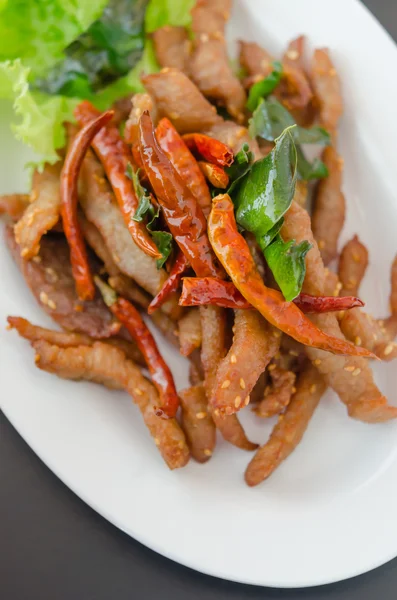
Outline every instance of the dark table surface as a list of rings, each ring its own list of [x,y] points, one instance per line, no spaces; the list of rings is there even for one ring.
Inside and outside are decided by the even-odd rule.
[[[391,600],[397,599],[397,559],[370,573],[338,584],[302,590],[279,590],[234,584],[199,574],[176,564],[152,552],[116,529],[83,503],[54,476],[32,452],[4,416],[0,413],[0,600],[156,600],[160,598],[179,600],[303,599],[312,600]],[[365,0],[366,4],[397,40],[397,0]]]

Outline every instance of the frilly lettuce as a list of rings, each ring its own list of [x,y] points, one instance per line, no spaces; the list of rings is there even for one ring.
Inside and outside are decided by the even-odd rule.
[[[73,121],[73,109],[82,98],[73,98],[39,92],[31,85],[35,78],[43,78],[50,68],[64,58],[64,52],[67,46],[87,29],[101,14],[109,0],[20,0],[0,0],[0,39],[7,41],[0,50],[0,98],[11,100],[17,120],[11,126],[17,138],[24,142],[42,157],[42,162],[55,162],[57,158],[56,150],[64,145],[65,137],[62,123],[68,120]],[[95,95],[90,95],[90,99],[102,110],[108,108],[116,99],[143,89],[139,78],[142,72],[155,72],[158,68],[151,41],[146,39],[144,51],[141,58],[131,71]],[[145,15],[145,30],[149,33],[164,25],[188,26],[191,20],[190,11],[195,0],[150,0]]]

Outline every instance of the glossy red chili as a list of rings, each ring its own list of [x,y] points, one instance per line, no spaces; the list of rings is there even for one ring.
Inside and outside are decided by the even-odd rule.
[[[215,188],[226,189],[229,183],[229,177],[222,167],[208,162],[199,161],[199,166],[203,174],[207,179]]]
[[[229,166],[233,163],[234,157],[233,151],[230,147],[216,139],[201,133],[191,133],[183,135],[183,139],[192,152],[196,152],[207,161],[222,167]]]
[[[196,199],[174,167],[165,153],[160,147],[156,139],[152,121],[149,114],[146,110],[142,115],[139,125],[139,142],[142,161],[153,190],[162,209],[163,215],[173,237],[197,275],[201,277],[211,276],[224,277],[224,271],[220,266],[212,249],[207,234],[207,222],[204,214]]]
[[[179,401],[175,385],[171,371],[160,353],[153,337],[137,309],[128,301],[122,297],[118,297],[114,290],[102,281],[99,277],[95,277],[95,281],[102,294],[105,303],[116,317],[125,327],[136,342],[144,357],[153,382],[158,391],[161,404],[156,410],[156,415],[166,418],[171,418],[175,416],[179,406]]]
[[[265,286],[253,259],[246,241],[238,231],[235,219],[233,203],[228,195],[224,194],[213,199],[212,209],[208,221],[208,230],[211,243],[214,250],[234,284],[248,302],[254,306],[271,324],[303,344],[322,349],[337,354],[370,357],[375,357],[372,353],[345,340],[327,334],[314,325],[293,302],[286,302],[281,293]]]
[[[171,270],[168,278],[161,289],[151,302],[148,308],[148,313],[151,314],[161,307],[167,300],[171,294],[177,290],[183,274],[188,268],[189,264],[184,254],[179,250],[176,260]]]
[[[96,135],[113,117],[114,111],[108,111],[97,116],[86,124],[77,134],[70,146],[61,173],[60,191],[61,203],[61,214],[64,232],[69,244],[71,265],[77,293],[81,300],[92,300],[95,295],[95,288],[88,261],[85,243],[77,218],[78,195],[78,180],[80,169],[87,151]]]
[[[184,277],[182,291],[179,301],[180,306],[197,306],[209,304],[216,305],[221,307],[237,309],[249,309],[254,307],[247,301],[237,289],[232,282],[228,282],[217,278],[194,278]],[[305,314],[316,313],[337,312],[351,309],[357,307],[362,307],[365,305],[359,298],[351,296],[346,297],[322,296],[319,297],[306,294],[301,294],[293,301]]]
[[[177,172],[185,182],[187,186],[195,197],[207,217],[211,209],[211,196],[204,176],[196,160],[172,123],[166,118],[162,118],[156,128],[156,137],[160,146],[164,151]]]
[[[103,165],[108,179],[113,189],[125,222],[135,243],[148,255],[157,258],[162,256],[144,225],[133,220],[139,202],[134,190],[133,184],[126,174],[128,164],[131,160],[131,153],[129,147],[120,135],[118,129],[114,125],[110,124],[96,135],[92,142],[92,147]],[[97,117],[100,113],[89,101],[83,101],[76,108],[74,113],[78,123],[83,126]]]

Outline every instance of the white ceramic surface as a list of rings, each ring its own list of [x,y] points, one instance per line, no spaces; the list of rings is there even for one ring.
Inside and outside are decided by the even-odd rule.
[[[348,419],[345,408],[331,392],[325,396],[301,445],[269,481],[255,489],[246,488],[242,475],[250,456],[221,442],[213,458],[205,467],[192,463],[181,472],[168,472],[128,396],[90,384],[65,382],[35,369],[31,347],[14,333],[4,331],[6,315],[19,314],[43,325],[50,325],[25,286],[3,244],[0,248],[0,354],[1,408],[34,451],[63,482],[104,517],[151,549],[194,569],[226,579],[253,584],[281,587],[311,586],[341,580],[367,571],[397,556],[397,423],[370,426]],[[395,147],[397,92],[396,78],[397,50],[390,38],[357,0],[240,0],[235,7],[230,36],[255,40],[277,53],[294,35],[305,32],[313,45],[329,46],[343,81],[346,109],[341,132],[341,147],[346,163],[345,189],[349,210],[342,240],[357,232],[370,249],[371,262],[362,292],[370,311],[379,316],[386,314],[389,268],[396,249],[397,205],[396,195],[397,163]],[[0,140],[1,192],[22,191],[27,181],[21,168],[29,156],[9,134],[10,111],[2,104]],[[397,402],[395,365],[376,365],[376,379],[392,401]],[[265,442],[273,423],[255,421],[248,410],[242,417],[252,439]],[[167,345],[165,351],[181,388],[187,383],[186,363]]]

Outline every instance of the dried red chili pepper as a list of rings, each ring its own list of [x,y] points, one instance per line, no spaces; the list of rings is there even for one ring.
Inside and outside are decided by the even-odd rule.
[[[78,194],[78,176],[86,153],[94,137],[113,117],[114,111],[110,110],[97,116],[83,127],[75,137],[67,153],[61,173],[60,189],[61,205],[61,214],[64,232],[70,248],[70,257],[73,276],[75,281],[77,294],[81,300],[92,300],[95,295],[95,288],[88,261],[84,238],[80,230],[77,216]]]
[[[214,187],[222,189],[227,189],[229,182],[229,177],[222,167],[208,162],[199,161],[199,166],[203,174]]]
[[[277,291],[266,287],[258,271],[247,244],[243,237],[238,232],[234,214],[233,204],[229,195],[220,195],[213,199],[213,204],[208,223],[209,237],[214,250],[234,284],[245,298],[249,302],[272,324],[301,343],[337,354],[368,357],[375,357],[372,353],[345,340],[327,334],[314,325],[293,302],[286,302],[281,293]]]
[[[196,199],[159,145],[156,139],[152,121],[149,114],[146,110],[142,115],[139,125],[139,141],[142,160],[145,170],[158,201],[162,209],[163,215],[176,242],[186,257],[196,274],[201,277],[211,276],[224,277],[224,271],[220,266],[212,249],[207,234],[207,222],[203,212]]]
[[[105,303],[116,317],[125,327],[136,342],[146,361],[153,382],[158,391],[161,403],[161,406],[156,408],[156,415],[165,418],[171,418],[175,416],[179,406],[179,401],[172,374],[159,351],[156,343],[153,337],[136,308],[128,301],[122,297],[118,297],[115,291],[98,277],[96,276],[95,281],[103,297]]]
[[[161,289],[151,302],[148,308],[148,313],[151,314],[161,307],[167,300],[170,295],[177,290],[182,276],[189,266],[189,264],[184,254],[179,250],[177,257],[168,278]]]
[[[134,190],[133,184],[126,174],[128,164],[132,161],[129,147],[120,135],[118,129],[114,125],[110,124],[96,135],[92,142],[92,147],[102,163],[109,181],[113,189],[126,224],[135,243],[147,254],[155,258],[161,258],[162,256],[144,225],[133,220],[139,202]],[[76,108],[74,114],[79,125],[83,126],[100,114],[98,110],[88,101],[83,101]]]
[[[207,217],[211,209],[211,196],[204,176],[196,160],[174,126],[167,118],[162,118],[158,124],[156,130],[156,137],[159,144],[166,154],[176,170],[197,200],[205,215]]]
[[[179,301],[179,305],[184,306],[197,306],[209,304],[216,305],[221,307],[237,309],[249,309],[254,307],[245,299],[237,289],[232,282],[228,282],[220,279],[208,277],[206,278],[194,278],[184,277],[182,291]],[[293,302],[306,314],[314,313],[337,312],[351,309],[357,307],[363,307],[364,303],[357,297],[314,296],[306,294],[300,294]]]
[[[222,167],[229,166],[233,163],[234,157],[233,151],[230,147],[216,139],[204,134],[196,133],[190,133],[183,136],[184,141],[190,150],[199,154],[207,161]]]

